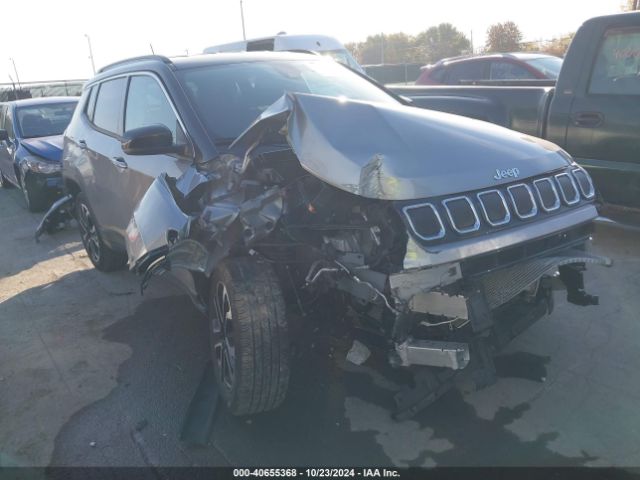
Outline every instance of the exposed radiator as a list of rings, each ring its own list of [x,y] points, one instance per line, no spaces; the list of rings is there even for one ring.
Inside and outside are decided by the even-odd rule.
[[[570,250],[561,255],[538,258],[506,268],[489,273],[482,277],[487,302],[490,308],[494,308],[506,303],[544,275],[554,273],[557,268],[561,266],[576,263],[594,264],[608,266],[612,263],[610,258],[590,254],[586,252],[577,250]]]

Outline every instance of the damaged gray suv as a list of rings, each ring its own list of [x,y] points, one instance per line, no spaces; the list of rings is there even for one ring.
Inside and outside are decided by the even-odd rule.
[[[43,220],[47,229],[62,207],[75,214],[89,258],[98,270],[109,271],[126,265],[141,275],[143,288],[152,276],[169,271],[181,280],[196,305],[208,316],[213,364],[225,403],[234,415],[251,414],[276,408],[284,399],[288,387],[290,360],[287,312],[323,296],[348,307],[351,328],[377,335],[379,348],[393,367],[431,372],[433,399],[459,370],[491,366],[492,354],[553,308],[553,290],[565,289],[568,301],[580,305],[597,304],[597,298],[584,292],[583,275],[587,263],[609,265],[609,260],[586,252],[596,212],[594,187],[588,174],[556,145],[481,121],[412,107],[364,77],[327,59],[294,53],[238,53],[173,59],[155,56],[130,59],[105,67],[87,85],[64,140],[63,173],[67,195]],[[410,407],[425,406],[425,398]]]

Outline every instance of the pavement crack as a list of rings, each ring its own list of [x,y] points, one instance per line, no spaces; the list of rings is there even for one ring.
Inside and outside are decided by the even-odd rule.
[[[38,330],[38,336],[41,342],[45,349],[50,360],[54,366],[62,382],[70,393],[72,394],[73,392],[71,388],[67,382],[59,366],[53,357],[51,353],[49,348],[43,338],[40,332]]]
[[[132,440],[136,446],[145,466],[150,468],[156,478],[161,479],[165,479],[158,470],[157,467],[158,467],[157,462],[152,461],[152,460],[148,454],[142,434],[134,429],[130,431],[130,435]]]

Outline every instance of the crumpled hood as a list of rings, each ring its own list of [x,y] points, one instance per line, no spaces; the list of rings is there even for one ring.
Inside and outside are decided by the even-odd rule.
[[[33,154],[41,157],[47,160],[57,162],[61,161],[63,148],[63,135],[56,135],[56,136],[22,139],[20,141],[24,148]]]
[[[563,168],[570,164],[570,157],[557,146],[549,142],[488,123],[459,116],[407,106],[372,103],[306,94],[287,93],[273,104],[231,145],[231,149],[240,148],[246,151],[259,142],[269,132],[284,131],[303,168],[325,182],[343,190],[365,197],[392,200],[405,200],[452,194],[489,187]]]

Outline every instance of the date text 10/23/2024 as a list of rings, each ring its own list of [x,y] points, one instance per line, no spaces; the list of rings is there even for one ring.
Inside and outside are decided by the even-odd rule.
[[[296,477],[315,478],[354,478],[358,477],[367,478],[396,478],[400,477],[399,471],[394,469],[378,468],[307,468],[303,469],[289,468],[269,468],[263,469],[260,468],[256,469],[233,469],[233,477],[238,478],[261,477],[287,477],[292,478]]]

